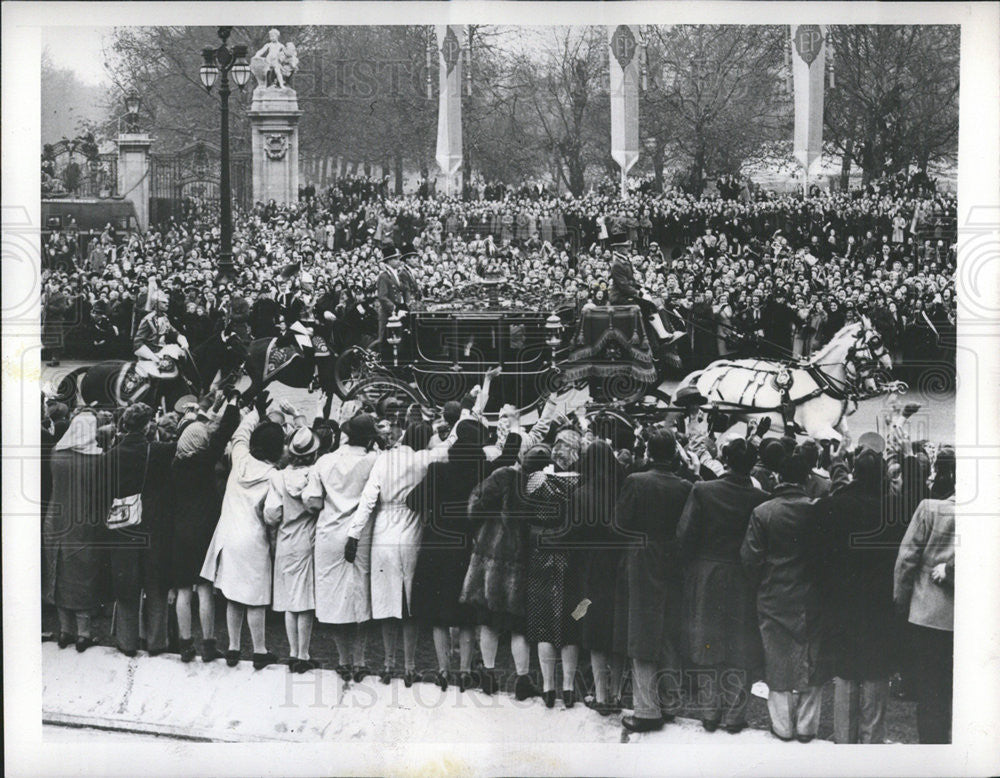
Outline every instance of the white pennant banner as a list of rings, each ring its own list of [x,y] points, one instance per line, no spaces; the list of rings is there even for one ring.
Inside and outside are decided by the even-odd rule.
[[[608,28],[609,40],[611,134],[611,154],[625,175],[639,158],[639,92],[640,68],[639,35],[634,27],[626,25]]]
[[[446,189],[448,194],[453,194],[454,178],[462,166],[463,159],[462,136],[462,52],[466,31],[463,25],[436,26],[439,61],[439,104],[436,160],[446,178]]]
[[[794,91],[794,154],[808,176],[816,160],[822,155],[825,76],[826,42],[827,29],[825,25],[791,25],[793,87]]]

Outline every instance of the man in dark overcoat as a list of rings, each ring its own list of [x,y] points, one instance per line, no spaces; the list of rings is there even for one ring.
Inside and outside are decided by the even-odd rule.
[[[817,511],[824,555],[822,570],[823,599],[827,612],[827,631],[834,677],[834,740],[839,743],[884,743],[886,734],[885,712],[889,693],[889,675],[895,670],[899,654],[893,607],[893,570],[904,527],[897,522],[887,521],[887,506],[883,495],[888,492],[882,456],[870,450],[863,450],[855,459],[852,481],[834,494],[817,501]]]
[[[807,460],[799,453],[786,459],[781,466],[781,478],[770,499],[754,509],[741,549],[741,560],[746,574],[757,590],[757,612],[765,659],[765,680],[769,688],[768,706],[773,734],[783,740],[811,741],[819,727],[823,679],[820,657],[822,630],[820,588],[817,581],[818,556],[815,506],[804,491],[810,471]]]
[[[665,721],[671,721],[680,710],[680,661],[678,648],[682,589],[682,576],[677,554],[676,532],[680,516],[692,486],[671,471],[677,453],[676,441],[669,431],[657,429],[650,434],[647,443],[648,470],[626,477],[616,508],[617,522],[622,529],[640,535],[636,546],[627,552],[628,608],[628,654],[632,661],[634,698],[634,715],[623,718],[623,725],[632,731],[641,732],[661,729]]]
[[[770,496],[753,484],[749,473],[756,458],[756,447],[739,437],[724,447],[721,456],[727,470],[720,478],[695,483],[685,505],[678,528],[679,551],[684,564],[684,633],[687,658],[699,668],[697,705],[706,731],[713,731],[721,725],[734,734],[747,726],[746,711],[752,682],[764,662],[753,591],[741,567],[740,550],[752,511]]]

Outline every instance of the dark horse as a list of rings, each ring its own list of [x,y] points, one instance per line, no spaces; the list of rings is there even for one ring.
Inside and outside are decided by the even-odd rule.
[[[189,351],[179,364],[179,376],[172,380],[163,381],[138,378],[133,371],[135,363],[122,360],[103,361],[88,368],[81,368],[69,374],[60,386],[59,394],[74,394],[79,376],[79,393],[85,403],[108,407],[121,407],[137,401],[142,401],[154,407],[162,401],[169,410],[181,396],[188,394],[199,395],[213,387],[217,374],[222,385],[231,382],[234,374],[247,358],[247,349],[238,337],[223,332],[215,334]]]
[[[255,339],[250,343],[244,369],[251,382],[251,386],[244,394],[253,397],[270,382],[277,381],[294,388],[318,388],[325,393],[323,412],[325,417],[329,416],[334,390],[334,372],[335,358],[326,345],[318,336],[313,336],[313,347],[304,349],[294,342],[273,337]]]

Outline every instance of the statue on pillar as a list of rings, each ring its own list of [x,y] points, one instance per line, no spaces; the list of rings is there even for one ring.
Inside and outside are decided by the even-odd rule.
[[[283,44],[279,41],[280,35],[278,29],[270,29],[269,34],[269,41],[255,54],[250,63],[251,71],[260,85],[267,87],[276,87],[282,89],[291,86],[292,77],[298,66],[298,59],[295,45],[291,42]]]

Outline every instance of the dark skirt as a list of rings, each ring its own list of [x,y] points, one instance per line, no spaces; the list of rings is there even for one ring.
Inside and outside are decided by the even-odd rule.
[[[624,653],[627,642],[624,637],[627,633],[627,599],[626,574],[623,554],[618,551],[599,550],[585,552],[580,555],[582,582],[582,596],[591,601],[586,614],[580,621],[582,647],[605,654]]]
[[[413,581],[412,596],[412,617],[431,626],[446,627],[459,627],[474,626],[478,623],[474,607],[460,602],[462,588],[470,559],[469,543],[467,538],[463,544],[453,536],[441,536],[428,529],[424,534]]]
[[[569,645],[579,645],[581,641],[579,622],[570,615],[580,601],[579,582],[574,580],[568,552],[533,549],[530,553],[527,572],[527,624],[526,639],[532,643],[547,642],[558,648]]]

